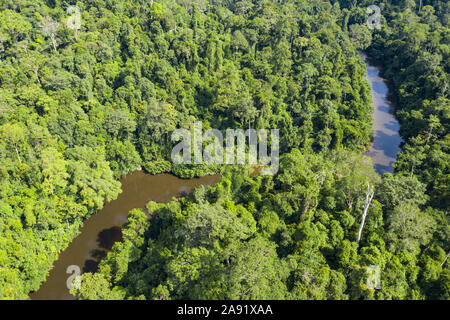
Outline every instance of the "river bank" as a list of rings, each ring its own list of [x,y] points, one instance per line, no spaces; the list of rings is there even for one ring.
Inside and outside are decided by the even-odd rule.
[[[74,299],[67,288],[66,282],[68,277],[67,268],[71,266],[78,266],[82,272],[94,272],[100,262],[111,249],[114,243],[122,240],[121,228],[127,220],[127,213],[134,208],[144,208],[149,199],[158,202],[169,202],[173,197],[189,195],[199,185],[213,185],[220,180],[220,175],[207,175],[200,178],[186,179],[181,179],[169,174],[150,175],[142,171],[136,171],[121,178],[122,192],[117,199],[106,204],[104,208],[85,221],[80,233],[60,255],[46,280],[38,290],[30,295],[30,299]],[[373,143],[366,155],[371,157],[376,171],[380,174],[387,172],[393,172],[393,164],[399,151],[402,140],[399,134],[400,126],[394,115],[393,90],[389,88],[389,84],[381,75],[381,67],[364,53],[360,53],[361,58],[365,62],[367,70],[367,80],[371,83],[374,126],[375,134]]]
[[[400,125],[395,116],[395,98],[393,88],[386,79],[382,77],[382,69],[380,64],[374,59],[369,57],[363,52],[359,52],[361,59],[366,63],[367,75],[366,79],[370,82],[372,92],[373,120],[373,127],[375,134],[373,138],[373,142],[368,151],[364,153],[372,159],[375,171],[381,175],[385,173],[393,173],[393,163],[395,162],[397,153],[401,151],[400,146],[403,141],[399,133]]]
[[[220,175],[207,175],[200,178],[186,179],[181,179],[169,174],[163,174],[151,175],[142,171],[135,171],[121,178],[122,192],[117,199],[108,203],[99,211],[84,222],[79,234],[61,254],[53,266],[48,277],[38,290],[30,295],[30,299],[41,300],[63,300],[74,299],[67,287],[66,282],[71,273],[67,273],[67,267],[72,266],[78,266],[82,273],[96,271],[99,263],[111,249],[114,243],[122,240],[121,228],[126,223],[128,212],[134,208],[144,208],[148,201],[168,202],[174,197],[187,196],[197,187],[201,185],[210,186],[220,181]]]

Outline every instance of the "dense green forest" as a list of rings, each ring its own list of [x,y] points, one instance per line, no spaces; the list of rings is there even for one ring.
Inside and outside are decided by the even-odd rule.
[[[445,1],[365,1],[283,0],[279,1],[109,0],[2,0],[0,7],[0,299],[25,299],[43,283],[54,261],[78,233],[84,221],[120,193],[120,177],[139,168],[151,173],[169,172],[184,178],[216,172],[223,176],[218,186],[198,188],[191,197],[176,199],[167,204],[148,203],[149,219],[142,209],[131,210],[123,233],[124,241],[116,243],[96,273],[84,273],[81,288],[71,291],[78,299],[450,299],[450,263],[446,258],[450,250],[449,199],[449,126],[450,52],[449,3]],[[171,161],[171,132],[178,128],[190,128],[194,120],[201,120],[205,129],[247,128],[280,130],[280,171],[274,177],[251,174],[247,167],[208,165],[174,165]],[[404,144],[396,162],[394,175],[375,173],[370,159],[361,154],[372,143],[371,90],[357,49],[363,49],[383,63],[385,76],[392,80]],[[369,30],[367,7],[376,3],[382,10],[381,29]],[[367,267],[375,265],[381,269],[381,289],[367,288]],[[79,7],[79,19],[71,6]]]

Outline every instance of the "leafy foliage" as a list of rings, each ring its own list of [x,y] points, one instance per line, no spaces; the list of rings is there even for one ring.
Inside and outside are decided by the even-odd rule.
[[[315,0],[251,1],[117,0],[77,1],[81,11],[81,29],[77,30],[66,24],[73,1],[7,0],[0,5],[0,299],[24,299],[42,283],[57,256],[76,235],[84,220],[120,193],[119,177],[142,167],[151,173],[170,172],[188,178],[220,170],[223,180],[215,187],[198,189],[192,198],[175,200],[167,204],[149,203],[150,221],[141,209],[132,210],[123,231],[124,241],[116,243],[95,274],[84,273],[81,289],[72,291],[78,299],[449,299],[449,262],[444,262],[450,246],[449,206],[449,97],[448,2],[427,0],[418,11],[414,1],[377,1],[383,10],[382,29],[369,31],[365,25],[369,1],[325,1]],[[279,175],[272,177],[257,176],[235,167],[177,166],[170,162],[171,132],[177,128],[189,128],[195,120],[202,120],[204,128],[280,129],[281,162]],[[365,49],[383,62],[386,76],[393,81],[404,144],[395,164],[395,174],[380,178],[374,172],[369,159],[359,154],[371,143],[372,126],[369,83],[364,79],[365,69],[355,49]],[[367,288],[367,268],[373,264],[381,267],[382,290]],[[375,189],[359,244],[355,241],[366,204],[367,185]]]

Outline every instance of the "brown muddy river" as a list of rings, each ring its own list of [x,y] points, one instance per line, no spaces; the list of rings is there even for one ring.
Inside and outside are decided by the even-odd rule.
[[[144,208],[147,202],[151,200],[158,202],[168,202],[174,197],[187,195],[200,185],[214,185],[220,180],[220,175],[211,175],[200,178],[184,180],[168,174],[150,175],[139,170],[121,179],[122,187],[122,192],[117,199],[106,204],[104,208],[85,221],[80,233],[60,255],[46,280],[38,290],[30,295],[31,299],[49,300],[74,299],[67,288],[66,281],[73,274],[66,271],[69,266],[79,266],[82,273],[95,271],[99,263],[111,249],[114,243],[122,240],[121,227],[126,222],[127,214],[132,208]],[[393,114],[393,104],[389,98],[389,90],[386,80],[380,77],[380,68],[364,54],[360,53],[361,57],[366,64],[368,74],[367,78],[372,87],[373,112],[375,134],[373,143],[366,155],[371,157],[376,171],[380,174],[393,171],[392,165],[396,158],[396,154],[400,151],[399,146],[402,140],[398,133],[400,126]]]
[[[197,187],[201,185],[215,185],[220,179],[220,175],[208,175],[200,178],[188,179],[180,179],[172,175],[166,174],[150,175],[139,170],[126,176],[120,180],[122,184],[122,192],[117,199],[106,204],[104,208],[85,221],[84,226],[80,229],[80,233],[60,255],[46,280],[37,291],[30,295],[30,299],[41,300],[51,300],[74,299],[67,288],[66,281],[74,272],[67,273],[67,268],[72,265],[79,266],[81,273],[95,271],[99,263],[111,249],[114,243],[122,240],[121,227],[127,220],[127,213],[134,208],[144,208],[148,201],[168,202],[174,197],[184,196],[189,194]]]
[[[390,91],[386,80],[380,76],[380,67],[371,59],[363,53],[359,53],[366,65],[367,73],[367,79],[371,85],[372,90],[373,120],[374,118],[373,127],[375,131],[374,140],[368,152],[364,153],[372,159],[375,171],[381,175],[384,173],[393,173],[393,169],[392,164],[395,162],[397,153],[400,151],[400,144],[402,140],[399,134],[400,126],[394,115],[394,105],[391,99]]]

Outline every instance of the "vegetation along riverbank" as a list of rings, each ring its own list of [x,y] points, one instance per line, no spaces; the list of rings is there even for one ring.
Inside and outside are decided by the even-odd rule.
[[[450,250],[449,203],[449,34],[447,1],[375,1],[381,13],[376,28],[367,9],[373,1],[336,1],[308,0],[258,1],[110,0],[88,1],[5,0],[0,3],[0,299],[26,299],[43,284],[60,253],[75,239],[86,220],[119,196],[122,188],[119,179],[139,167],[152,174],[171,173],[183,178],[199,177],[209,173],[221,173],[222,179],[215,186],[197,188],[192,195],[163,203],[149,202],[146,207],[152,217],[149,222],[142,209],[131,210],[122,232],[123,240],[115,243],[94,272],[84,272],[80,287],[71,290],[76,299],[450,299],[450,272],[447,257]],[[279,129],[280,169],[274,176],[253,175],[248,167],[216,164],[176,165],[171,161],[171,132],[181,128],[190,129],[195,121],[201,121],[203,132],[214,127],[224,132],[230,128]],[[383,76],[393,83],[402,142],[391,173],[377,174],[370,158],[362,154],[373,143],[372,90],[359,49],[383,63]],[[367,282],[370,270],[379,270],[379,287]]]

